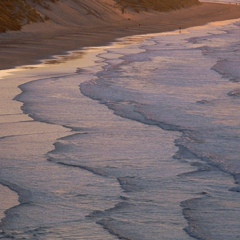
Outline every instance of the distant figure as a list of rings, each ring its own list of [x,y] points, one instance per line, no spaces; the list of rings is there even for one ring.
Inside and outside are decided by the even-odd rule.
[[[181,33],[181,26],[179,29],[179,33]]]

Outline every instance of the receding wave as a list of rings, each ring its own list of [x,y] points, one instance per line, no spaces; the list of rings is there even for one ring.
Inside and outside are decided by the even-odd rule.
[[[233,25],[231,31],[220,29],[213,33],[204,35],[203,31],[193,32],[200,37],[189,38],[186,42],[185,36],[165,36],[165,38],[157,37],[153,40],[146,41],[134,52],[129,50],[129,54],[119,49],[111,49],[101,56],[106,64],[95,76],[93,80],[84,82],[80,85],[81,93],[105,105],[117,115],[147,124],[157,126],[165,130],[176,131],[182,134],[174,143],[179,149],[173,157],[180,161],[189,163],[197,169],[177,175],[182,179],[193,179],[199,183],[206,180],[215,182],[215,187],[198,192],[200,197],[182,201],[183,213],[190,226],[184,229],[191,236],[197,239],[234,239],[237,227],[237,214],[231,215],[231,207],[225,208],[219,207],[228,204],[236,207],[237,201],[235,194],[239,188],[234,186],[238,181],[240,163],[238,159],[240,153],[238,147],[240,143],[239,114],[238,110],[239,106],[238,98],[233,102],[230,96],[238,96],[238,90],[234,84],[238,83],[240,74],[238,68],[239,62],[236,57],[237,43],[232,39],[226,47],[226,41],[237,34],[236,29],[237,25]],[[117,179],[125,192],[139,192],[144,191],[147,181],[143,184],[141,179],[127,177]],[[125,239],[136,239],[120,234],[119,227],[124,223],[115,221],[110,214],[109,218],[100,220],[99,223],[112,233]],[[228,224],[221,229],[224,218],[229,219],[233,216],[233,224]],[[111,54],[120,54],[118,62],[112,61]],[[218,214],[217,207],[221,208],[223,215]],[[203,208],[207,209],[208,214],[202,215]],[[212,229],[218,229],[213,233]],[[233,177],[236,181],[234,184]]]

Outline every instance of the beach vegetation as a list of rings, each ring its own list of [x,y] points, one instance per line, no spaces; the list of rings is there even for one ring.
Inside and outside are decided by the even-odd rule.
[[[35,6],[39,5],[45,8],[49,8],[49,6],[48,2],[54,2],[58,0],[3,0],[5,1],[0,1],[0,32],[5,32],[9,30],[20,30],[23,25],[33,22],[39,22],[44,21],[44,19],[38,11],[36,10]]]
[[[122,13],[124,13],[125,9],[131,9],[137,12],[144,11],[149,11],[151,10],[165,12],[173,10],[175,10],[188,7],[195,5],[199,5],[201,3],[197,0],[115,0],[122,10]]]

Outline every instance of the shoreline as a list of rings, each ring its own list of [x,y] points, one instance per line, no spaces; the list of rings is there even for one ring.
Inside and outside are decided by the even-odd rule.
[[[201,5],[179,10],[168,12],[144,12],[137,14],[130,13],[120,20],[118,15],[116,21],[112,21],[112,25],[103,20],[98,24],[89,22],[85,23],[81,26],[77,26],[62,25],[51,22],[26,25],[21,31],[15,32],[9,32],[0,34],[0,70],[12,69],[18,66],[34,64],[40,63],[41,59],[51,59],[51,56],[56,55],[64,54],[68,51],[80,50],[85,47],[90,47],[107,45],[118,38],[141,34],[158,33],[176,30],[180,28],[183,29],[191,27],[204,25],[211,22],[228,20],[240,18],[240,6],[236,5],[212,3],[202,3]]]
[[[228,20],[240,18],[240,6],[219,4],[204,3],[201,6],[191,7],[191,9],[183,9],[168,13],[142,13],[133,20],[126,20],[122,23],[107,25],[89,27],[68,28],[64,26],[57,26],[52,23],[47,23],[48,26],[54,26],[54,32],[44,31],[45,24],[34,24],[26,26],[21,32],[9,32],[5,34],[0,34],[0,70],[11,69],[22,65],[39,63],[43,59],[50,59],[55,55],[64,54],[68,51],[80,50],[85,47],[102,46],[114,41],[118,38],[139,34],[158,33],[176,30],[180,27],[183,29],[185,28],[204,25],[211,22]],[[4,211],[19,204],[17,193],[2,185],[0,185],[1,196],[9,196],[1,204],[0,215],[1,218],[5,216]],[[41,27],[36,30],[33,29],[37,26]],[[158,26],[156,22],[162,22]],[[112,34],[109,36],[109,31]]]

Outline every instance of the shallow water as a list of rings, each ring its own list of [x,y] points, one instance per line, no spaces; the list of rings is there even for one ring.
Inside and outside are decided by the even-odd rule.
[[[216,3],[231,4],[240,4],[240,0],[200,0],[200,2],[209,2]]]
[[[239,157],[240,136],[239,121],[240,117],[239,108],[239,43],[238,39],[239,33],[239,22],[230,25],[220,27],[220,23],[206,27],[192,28],[189,32],[185,31],[178,35],[174,34],[154,36],[141,44],[138,48],[139,52],[131,53],[132,45],[129,50],[111,49],[99,56],[108,64],[97,75],[97,80],[81,83],[81,90],[84,94],[105,104],[118,115],[152,125],[158,126],[166,130],[182,132],[182,136],[174,142],[180,148],[174,157],[185,161],[189,159],[191,165],[198,166],[198,171],[178,175],[182,178],[191,176],[189,180],[193,186],[187,186],[191,192],[196,194],[195,189],[207,195],[203,198],[194,196],[191,200],[179,201],[185,217],[189,222],[189,227],[185,229],[191,236],[200,239],[239,239],[239,233],[238,229],[239,223],[239,186],[234,186],[234,181],[227,187],[229,179],[224,177],[229,173],[238,183],[240,166]],[[111,54],[120,55],[121,61],[112,60]]]
[[[11,94],[16,97],[14,101],[8,101],[1,116],[1,163],[0,182],[19,193],[21,205],[8,210],[0,226],[3,231],[0,235],[0,239],[119,239],[142,240],[176,239],[180,240],[201,239],[230,240],[239,239],[239,185],[234,182],[239,180],[240,133],[239,120],[239,40],[239,21],[228,21],[175,32],[125,38],[108,47],[87,49],[79,52],[80,58],[55,65],[43,65],[39,68],[21,70],[14,75],[2,80],[4,88],[13,89],[19,81],[21,91]]]

